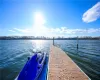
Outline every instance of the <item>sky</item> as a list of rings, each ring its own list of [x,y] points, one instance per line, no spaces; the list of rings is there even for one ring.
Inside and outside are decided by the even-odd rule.
[[[100,36],[100,1],[98,0],[0,0],[0,36],[41,36],[52,37],[56,37],[60,36],[67,37],[86,36]]]

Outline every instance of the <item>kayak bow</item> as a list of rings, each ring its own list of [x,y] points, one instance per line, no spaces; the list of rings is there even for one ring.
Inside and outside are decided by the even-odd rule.
[[[46,57],[46,53],[35,53],[26,63],[24,67],[18,76],[17,80],[37,80],[43,68]]]

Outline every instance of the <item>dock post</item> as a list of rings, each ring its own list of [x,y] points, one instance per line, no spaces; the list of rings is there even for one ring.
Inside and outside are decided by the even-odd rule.
[[[77,51],[78,49],[78,35],[77,37]]]
[[[54,44],[54,36],[53,38],[53,46]]]

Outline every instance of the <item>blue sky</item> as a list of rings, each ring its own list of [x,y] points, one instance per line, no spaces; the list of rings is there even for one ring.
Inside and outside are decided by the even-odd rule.
[[[79,0],[42,0],[5,0],[0,0],[0,36],[10,36],[14,35],[23,36],[60,36],[64,36],[68,37],[75,36],[100,36],[100,4],[99,0],[83,0],[85,1]],[[37,23],[36,21],[37,19]],[[43,22],[44,21],[46,22]]]

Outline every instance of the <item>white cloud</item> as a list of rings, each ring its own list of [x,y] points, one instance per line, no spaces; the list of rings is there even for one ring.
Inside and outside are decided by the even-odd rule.
[[[62,34],[76,34],[79,33],[77,34],[84,33],[91,33],[100,32],[100,28],[95,28],[83,29],[71,29],[64,27],[60,27],[62,28],[54,28],[56,29],[52,28],[52,30],[51,28],[52,32],[56,32]]]
[[[25,33],[29,32],[29,29],[24,29],[14,28],[15,31],[17,31]]]
[[[39,29],[37,33],[37,29],[36,31],[35,28],[32,28],[28,29],[30,28],[26,29],[22,29],[14,28],[13,30],[9,30],[9,31],[16,32],[20,32],[20,35],[21,33],[24,37],[24,35],[29,36],[46,36],[51,37],[55,36],[53,37],[62,36],[66,36],[70,35],[70,36],[79,34],[84,35],[85,34],[89,34],[98,33],[99,32],[100,34],[100,28],[96,28],[82,29],[70,29],[66,27],[54,28],[49,28],[44,26],[44,27],[41,28],[43,29]],[[41,30],[41,31],[40,32],[40,30]],[[41,33],[38,33],[39,32]]]
[[[88,32],[89,33],[93,33],[100,32],[100,28],[97,29],[92,28],[88,29],[87,33]]]
[[[93,7],[86,11],[83,15],[82,20],[87,23],[95,21],[99,18],[100,18],[100,2],[98,2],[98,3],[93,6]]]
[[[12,32],[16,32],[17,31],[11,30],[8,31]]]

